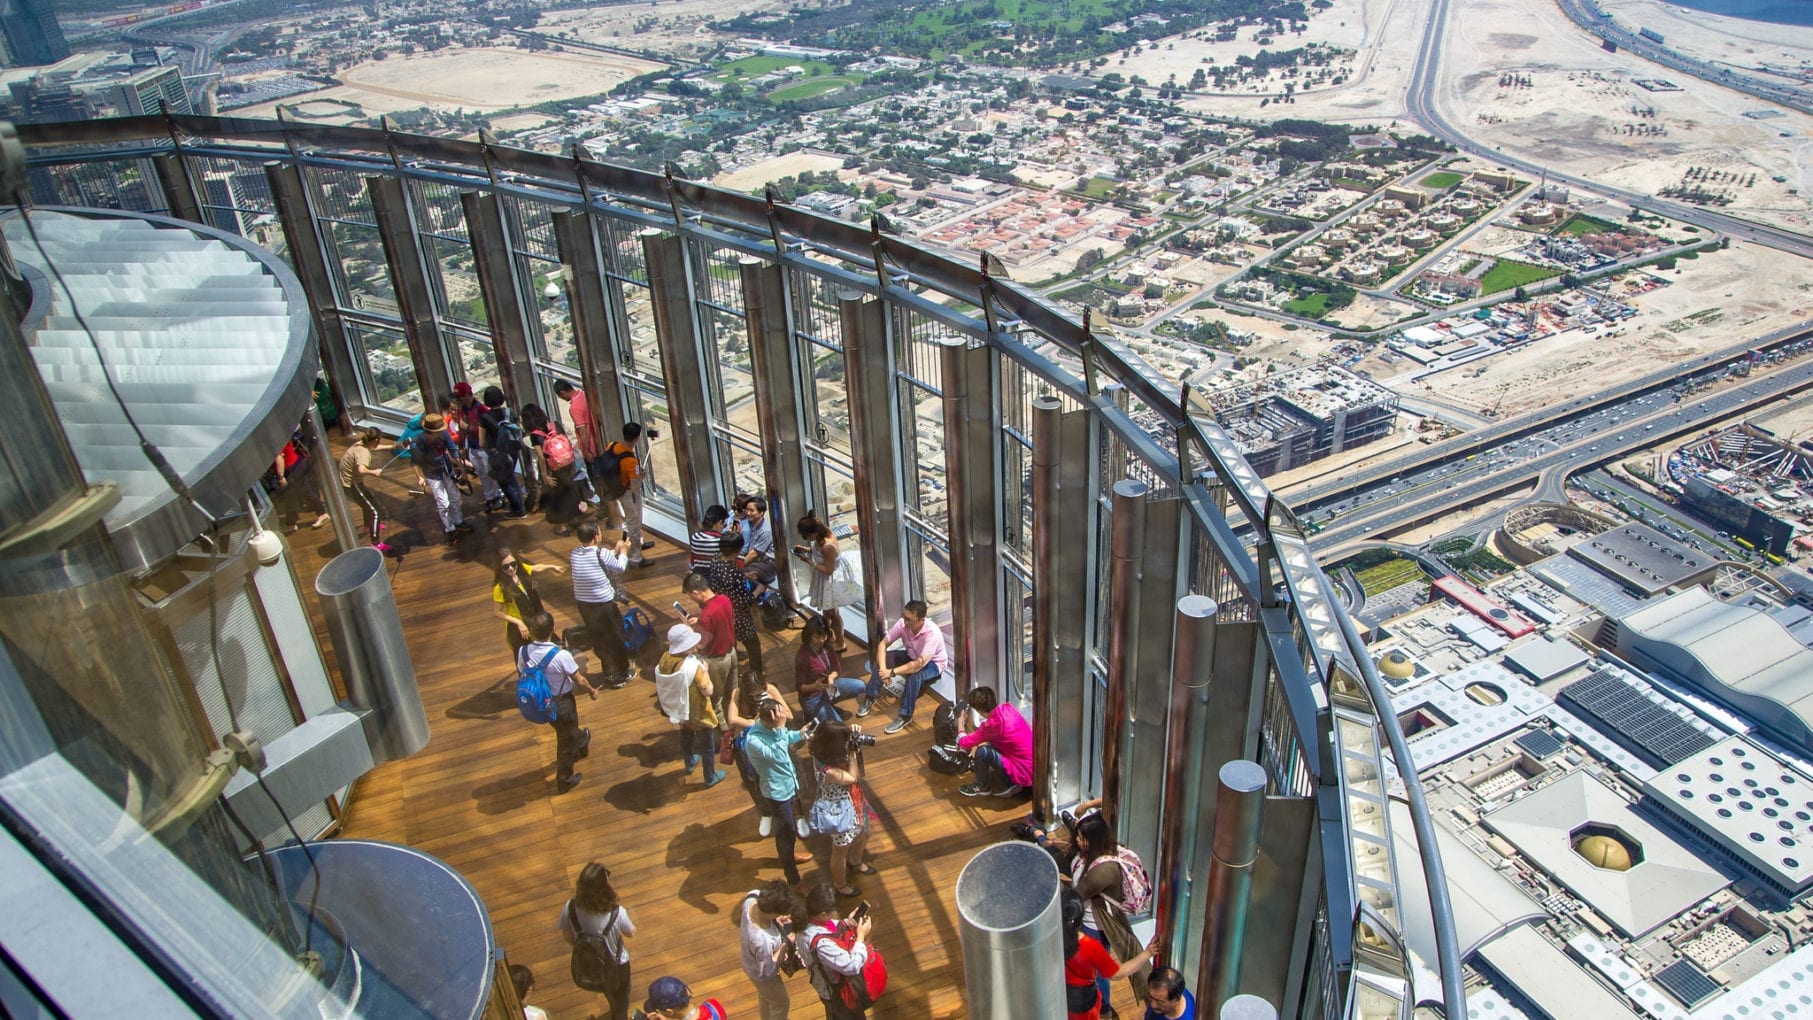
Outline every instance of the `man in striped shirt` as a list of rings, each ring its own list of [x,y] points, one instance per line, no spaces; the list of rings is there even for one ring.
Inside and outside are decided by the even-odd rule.
[[[623,641],[623,621],[615,601],[617,593],[615,580],[627,567],[628,540],[621,536],[613,548],[605,548],[601,530],[595,521],[584,521],[577,525],[575,533],[580,544],[569,554],[569,569],[579,613],[595,651],[600,657],[601,679],[609,689],[621,688],[634,680],[637,674]]]
[[[728,508],[721,505],[712,505],[705,510],[699,530],[693,532],[689,539],[691,569],[703,573],[718,554],[719,544],[725,524],[730,515]]]

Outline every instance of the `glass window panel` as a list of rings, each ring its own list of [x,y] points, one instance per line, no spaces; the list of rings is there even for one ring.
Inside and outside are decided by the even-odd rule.
[[[718,444],[719,455],[729,470],[734,491],[740,493],[766,494],[767,486],[764,464],[758,451],[745,444],[721,439]],[[785,531],[792,526],[776,519],[773,526]]]
[[[543,203],[513,195],[503,195],[503,213],[517,251],[541,258],[558,261],[558,251],[553,228],[553,208]]]
[[[349,222],[329,221],[322,224],[327,241],[327,262],[340,287],[344,306],[366,314],[400,319],[400,310],[377,228]]]
[[[631,419],[658,430],[659,436],[648,440],[649,462],[645,465],[646,477],[658,499],[675,508],[681,504],[682,497],[679,488],[680,479],[672,439],[674,432],[665,395],[640,386],[625,386]]]
[[[460,323],[490,329],[471,247],[465,241],[429,236],[423,238],[430,262],[438,277],[437,296],[440,302],[440,312],[444,317]]]
[[[898,384],[901,404],[903,473],[909,488],[905,496],[906,508],[921,517],[928,530],[942,538],[948,534],[945,444],[942,398],[934,392],[901,379]]]
[[[910,566],[916,567],[918,576],[908,585],[907,599],[920,598],[927,603],[929,616],[945,628],[948,636],[951,628],[951,586],[948,548],[942,543],[909,527],[906,538],[906,550]]]
[[[622,357],[622,367],[646,376],[652,385],[663,378],[652,304],[652,291],[647,287],[623,282],[620,286],[623,314],[627,324],[629,343],[620,353]]]
[[[241,235],[286,258],[287,242],[277,216],[267,177],[262,167],[256,163],[208,157],[192,157],[189,161],[189,169],[200,197],[204,219],[212,226]]]
[[[605,260],[605,272],[623,279],[645,284],[647,280],[647,268],[640,235],[644,227],[638,224],[611,219],[595,219],[602,254]]]
[[[29,167],[28,178],[34,199],[38,204],[84,206],[145,212],[168,213],[168,205],[158,183],[152,163],[147,159]]]
[[[578,372],[579,364],[569,317],[569,301],[558,262],[529,255],[518,251],[513,259],[521,288],[534,307],[534,314],[529,317],[531,349],[538,359]],[[556,297],[550,300],[545,295],[549,283],[556,285]]]
[[[753,441],[760,436],[746,323],[742,317],[711,307],[701,308],[701,320],[706,339],[705,363],[709,372],[715,371],[716,385],[710,393],[715,413],[725,425]]]
[[[477,336],[468,332],[448,330],[445,333],[448,349],[458,351],[461,363],[459,374],[480,393],[486,386],[500,385],[500,377],[494,348],[488,336]]]
[[[411,195],[412,212],[418,233],[435,235],[464,243],[468,237],[464,221],[464,210],[459,195],[461,189],[445,183],[432,181],[413,181],[408,184]]]
[[[404,333],[399,329],[349,322],[348,329],[355,356],[366,365],[368,374],[368,402],[384,406],[409,415],[422,411],[422,398]]]

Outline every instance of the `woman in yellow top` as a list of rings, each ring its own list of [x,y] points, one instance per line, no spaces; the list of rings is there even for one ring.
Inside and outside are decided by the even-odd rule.
[[[565,567],[558,564],[539,566],[521,561],[509,548],[500,552],[498,567],[494,570],[493,615],[506,624],[505,636],[510,648],[513,662],[519,649],[529,641],[528,621],[538,612],[551,610],[544,606],[532,578],[533,571],[544,570],[559,574],[565,573]]]
[[[696,653],[703,637],[687,624],[677,624],[669,629],[667,649],[656,667],[657,691],[677,692],[681,683],[685,684],[687,707],[685,719],[680,723],[682,751],[685,759],[684,773],[690,775],[700,760],[704,762],[704,785],[709,788],[722,781],[727,775],[717,769],[718,737],[720,721],[708,669]],[[677,718],[677,705],[671,714]]]

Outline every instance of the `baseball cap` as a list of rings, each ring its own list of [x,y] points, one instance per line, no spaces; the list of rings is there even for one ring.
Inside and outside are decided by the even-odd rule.
[[[472,385],[468,382],[462,381],[454,384],[453,391],[455,396],[472,396],[474,391]]]
[[[646,1011],[670,1009],[690,1004],[691,994],[685,983],[676,977],[664,976],[651,983],[648,990],[648,996],[642,1008]]]

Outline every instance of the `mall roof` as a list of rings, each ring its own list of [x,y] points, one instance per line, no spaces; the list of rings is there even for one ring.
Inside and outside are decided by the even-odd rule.
[[[1634,592],[1651,596],[1707,570],[1713,565],[1713,558],[1642,524],[1630,523],[1595,535],[1570,547],[1566,553],[1590,564]]]
[[[1654,646],[1642,650],[1663,662],[1662,652],[1673,651],[1682,658],[1666,664],[1689,681],[1716,685],[1713,693],[1743,702],[1752,698],[1761,703],[1743,708],[1766,724],[1772,716],[1797,716],[1801,732],[1813,730],[1813,651],[1794,638],[1781,624],[1759,610],[1721,602],[1703,589],[1696,586],[1659,600],[1621,618],[1619,626]],[[1699,676],[1681,667],[1696,664]]]
[[[1730,883],[1728,878],[1638,812],[1624,798],[1587,773],[1578,771],[1482,817],[1486,827],[1504,837],[1533,862],[1629,936],[1639,937],[1670,920]],[[1597,868],[1573,850],[1572,834],[1590,823],[1615,828],[1641,847],[1641,860],[1626,871]]]
[[[1796,892],[1813,880],[1813,776],[1800,772],[1742,736],[1730,736],[1693,757],[1681,761],[1644,782],[1645,792],[1783,889]]]

